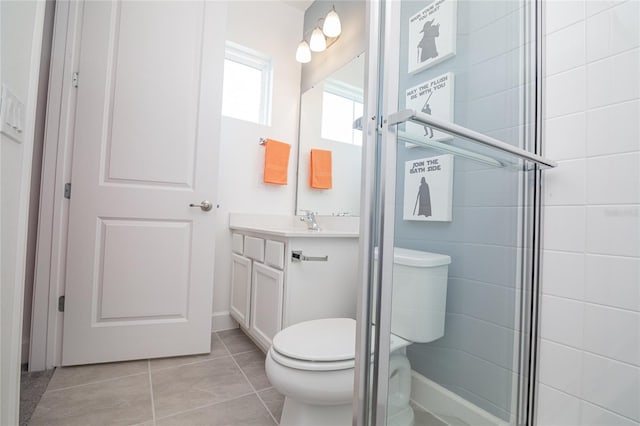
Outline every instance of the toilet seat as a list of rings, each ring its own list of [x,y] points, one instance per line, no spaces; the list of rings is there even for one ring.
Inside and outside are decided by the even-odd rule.
[[[302,370],[315,371],[333,371],[353,368],[355,364],[355,339],[356,321],[350,318],[330,318],[326,319],[313,320],[295,324],[279,332],[273,338],[271,355],[276,362],[285,366]]]
[[[272,359],[283,366],[295,369],[309,371],[336,371],[350,369],[354,368],[356,359],[340,361],[306,361],[288,357],[279,353],[272,347],[270,354]]]
[[[356,321],[350,318],[329,318],[307,321],[293,325],[281,331],[274,336],[270,353],[274,361],[284,366],[300,370],[313,371],[335,371],[355,368],[355,357]],[[391,352],[409,345],[411,342],[391,333]]]

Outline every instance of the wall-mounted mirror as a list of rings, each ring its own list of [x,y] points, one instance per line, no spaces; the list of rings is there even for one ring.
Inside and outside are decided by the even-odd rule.
[[[302,214],[302,210],[311,210],[320,215],[347,215],[358,216],[360,205],[361,159],[363,134],[364,74],[365,54],[362,53],[338,70],[305,92],[301,96],[298,174],[297,191],[297,214]],[[330,189],[316,189],[310,187],[310,154],[312,149],[326,150],[331,151],[332,184]]]

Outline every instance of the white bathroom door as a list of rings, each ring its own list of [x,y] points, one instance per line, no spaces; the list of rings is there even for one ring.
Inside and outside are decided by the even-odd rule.
[[[215,199],[224,41],[226,6],[220,2],[102,2],[86,1],[84,7],[80,45],[68,240],[62,365],[70,365],[202,353],[210,351],[214,250],[214,207],[209,212],[189,204]]]

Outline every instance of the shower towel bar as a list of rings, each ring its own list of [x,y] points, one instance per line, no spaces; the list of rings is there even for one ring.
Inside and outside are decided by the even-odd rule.
[[[411,121],[432,127],[453,135],[511,154],[524,160],[530,161],[537,164],[543,168],[553,168],[557,166],[556,162],[537,155],[467,128],[439,119],[428,114],[411,109],[406,109],[389,115],[387,122],[388,125],[396,125],[407,121]]]

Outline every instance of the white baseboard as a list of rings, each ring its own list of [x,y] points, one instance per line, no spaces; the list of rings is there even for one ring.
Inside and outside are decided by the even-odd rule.
[[[414,402],[440,419],[447,424],[460,424],[459,420],[469,425],[476,426],[508,426],[508,423],[491,414],[431,380],[412,370],[412,386],[411,395]]]
[[[238,324],[231,316],[229,312],[216,312],[212,314],[211,326],[212,332],[231,329],[238,328]]]

